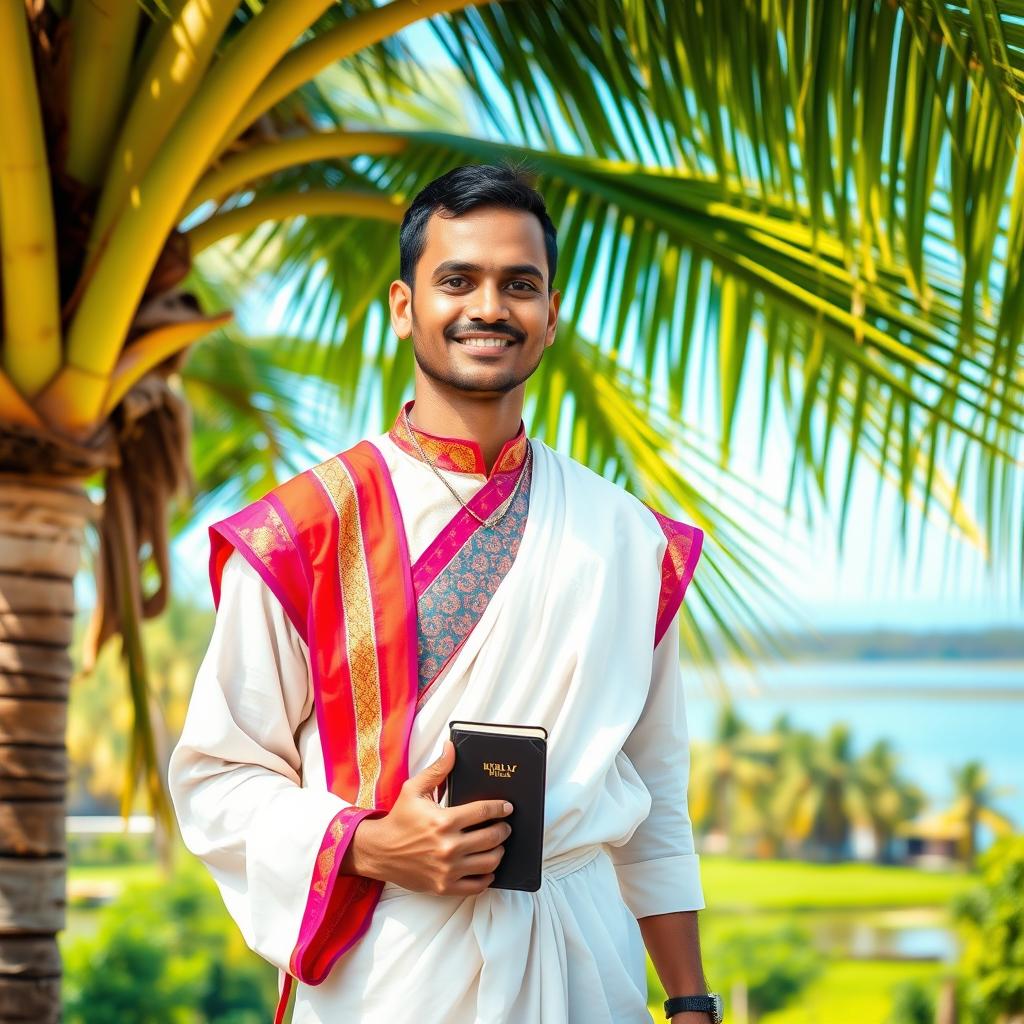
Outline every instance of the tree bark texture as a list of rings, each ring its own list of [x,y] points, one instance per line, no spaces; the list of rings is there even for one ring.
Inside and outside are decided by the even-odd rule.
[[[64,927],[66,870],[65,839],[65,788],[68,773],[64,734],[72,663],[69,651],[75,612],[73,580],[79,565],[85,523],[95,518],[95,507],[79,484],[59,478],[0,473],[0,1022],[46,1024],[60,1020],[60,959],[55,936]]]

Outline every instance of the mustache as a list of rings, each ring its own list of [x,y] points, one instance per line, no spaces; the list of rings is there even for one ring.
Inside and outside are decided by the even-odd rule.
[[[445,337],[449,340],[458,340],[476,334],[485,333],[504,337],[517,342],[524,340],[526,336],[524,332],[504,323],[486,324],[456,324],[445,330]]]

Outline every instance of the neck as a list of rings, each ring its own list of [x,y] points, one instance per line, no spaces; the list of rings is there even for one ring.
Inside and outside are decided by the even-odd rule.
[[[410,413],[410,421],[415,427],[435,435],[475,441],[480,447],[489,473],[506,442],[517,433],[522,417],[524,388],[520,387],[496,397],[462,392],[449,396],[417,380],[414,406]]]

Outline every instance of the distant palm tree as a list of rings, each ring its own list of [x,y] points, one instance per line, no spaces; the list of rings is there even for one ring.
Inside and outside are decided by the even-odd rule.
[[[1013,821],[994,807],[994,801],[999,793],[990,784],[988,773],[979,761],[971,761],[952,771],[954,787],[954,801],[949,813],[950,818],[965,825],[965,835],[961,852],[964,863],[970,869],[974,867],[978,843],[978,829],[980,824],[987,825],[996,835],[1012,833],[1014,826]]]
[[[689,809],[696,831],[706,837],[717,849],[733,847],[739,834],[744,831],[744,815],[749,821],[751,800],[755,799],[765,776],[765,766],[751,756],[751,748],[757,741],[757,737],[742,720],[731,704],[726,704],[720,711],[710,740],[695,750],[689,792]]]
[[[794,728],[788,714],[782,713],[776,717],[766,732],[759,734],[748,743],[746,749],[748,756],[760,766],[760,770],[751,776],[747,797],[744,803],[743,833],[754,854],[761,857],[775,858],[783,855],[787,849],[787,836],[786,793],[783,785],[793,749],[804,734]]]
[[[887,740],[877,740],[865,753],[860,760],[861,777],[866,791],[866,811],[874,835],[876,860],[887,864],[892,858],[892,843],[898,826],[913,819],[924,806],[925,798],[921,790],[900,775],[898,759]]]
[[[859,761],[853,754],[850,733],[846,724],[833,724],[826,737],[798,736],[791,747],[779,802],[785,810],[788,834],[812,854],[835,860],[849,855],[852,825],[856,822],[868,822],[869,787]]]
[[[131,778],[144,777],[157,812],[166,813],[156,767],[139,622],[167,606],[169,502],[190,485],[189,411],[178,374],[190,346],[210,331],[221,333],[187,368],[208,495],[256,488],[288,467],[288,441],[305,431],[294,380],[320,382],[353,429],[366,427],[378,406],[390,414],[410,384],[412,353],[387,331],[385,283],[395,273],[396,225],[409,198],[436,174],[464,162],[530,159],[561,235],[566,297],[558,340],[535,377],[527,411],[531,431],[705,529],[711,542],[693,593],[737,654],[769,642],[763,614],[782,604],[772,561],[783,557],[781,534],[741,522],[750,508],[719,484],[748,490],[729,463],[741,409],[754,415],[763,451],[774,423],[784,424],[788,511],[799,493],[814,491],[845,525],[855,470],[895,483],[905,535],[912,507],[946,516],[952,528],[1010,567],[1020,517],[1021,337],[1024,311],[1024,174],[1019,149],[1021,54],[1016,4],[831,0],[691,4],[569,0],[472,6],[475,0],[158,0],[6,0],[0,4],[0,324],[0,559],[4,604],[0,656],[0,904],[20,909],[0,945],[0,1005],[39,1023],[56,1017],[60,967],[53,936],[63,922],[64,726],[75,577],[86,524],[99,518],[98,601],[86,661],[107,638],[122,634],[135,715]],[[249,344],[229,323],[237,279],[283,298],[311,336]],[[436,14],[429,31],[459,69],[451,76],[426,68],[401,31]],[[704,660],[711,654],[690,600],[682,616],[684,649]],[[715,437],[693,409],[717,409]],[[838,453],[846,467],[838,489],[829,474]],[[964,479],[974,481],[976,513],[961,495]]]

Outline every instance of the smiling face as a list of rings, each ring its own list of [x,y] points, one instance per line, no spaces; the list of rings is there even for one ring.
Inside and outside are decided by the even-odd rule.
[[[390,297],[392,324],[400,339],[412,336],[419,388],[421,374],[436,390],[476,397],[498,397],[522,388],[539,363],[545,348],[553,343],[560,293],[548,291],[548,268],[542,226],[531,212],[493,207],[480,207],[456,217],[431,216],[426,226],[425,248],[415,268],[414,289],[401,280],[392,283]]]

